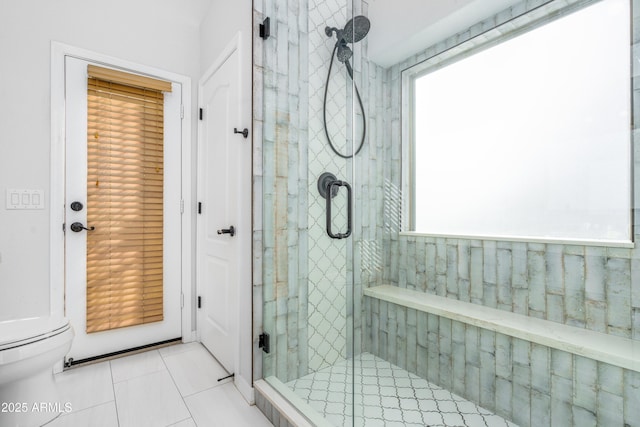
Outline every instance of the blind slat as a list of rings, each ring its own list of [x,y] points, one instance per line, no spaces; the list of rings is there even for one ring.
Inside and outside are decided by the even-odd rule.
[[[163,320],[163,265],[164,111],[164,96],[161,91],[170,91],[171,83],[118,71],[90,66],[87,92],[88,110],[87,140],[88,158],[87,189],[87,222],[96,229],[87,235],[87,332],[94,332]]]

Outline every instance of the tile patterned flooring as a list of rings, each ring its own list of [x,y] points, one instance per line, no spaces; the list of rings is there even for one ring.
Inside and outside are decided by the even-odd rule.
[[[362,426],[435,427],[517,427],[516,425],[458,396],[396,366],[365,352],[357,358],[355,367],[356,383],[355,393],[356,403],[356,418],[353,424],[351,373],[351,363],[344,361],[286,384],[334,426],[353,425]]]
[[[255,406],[249,406],[229,379],[218,383],[218,378],[226,376],[226,372],[199,342],[176,345],[68,370],[55,376],[60,390],[62,402],[71,404],[72,411],[57,418],[45,426],[50,427],[146,427],[164,427],[271,426],[271,424]]]
[[[225,371],[200,343],[191,343],[172,346],[68,370],[55,376],[63,403],[69,402],[73,410],[49,423],[46,427],[146,427],[272,426],[256,406],[248,406],[229,378],[219,383],[217,379],[226,375]],[[437,427],[517,427],[516,425],[421,378],[365,352],[356,361],[356,426]],[[344,361],[287,384],[334,426],[352,425],[354,418],[352,412],[351,364]]]

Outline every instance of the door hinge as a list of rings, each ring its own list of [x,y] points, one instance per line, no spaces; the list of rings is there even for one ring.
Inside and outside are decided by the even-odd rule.
[[[203,110],[201,107],[199,110],[199,120],[203,120]]]
[[[259,335],[259,348],[262,348],[265,353],[270,353],[270,337],[268,333],[263,333]]]
[[[180,213],[183,214],[184,212],[184,199],[181,199],[180,202]]]
[[[266,17],[262,24],[259,24],[259,34],[261,38],[265,40],[269,38],[270,34],[270,17]]]
[[[66,223],[63,223],[62,225],[62,229],[65,234],[66,232]]]
[[[200,214],[202,213],[202,202],[198,202],[197,213]]]
[[[181,104],[180,109],[180,115],[181,119],[184,119],[184,106],[185,105]]]
[[[181,309],[184,308],[184,295],[181,291],[180,298]]]
[[[197,308],[200,309],[202,305],[202,298],[203,297],[199,296],[197,298]]]

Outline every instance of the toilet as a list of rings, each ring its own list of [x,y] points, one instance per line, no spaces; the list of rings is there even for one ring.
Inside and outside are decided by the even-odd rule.
[[[70,410],[68,402],[60,402],[53,376],[53,366],[61,361],[71,348],[74,332],[67,318],[40,317],[0,322],[0,406],[0,425],[4,427],[18,426],[23,427],[41,426],[56,417],[62,412]]]

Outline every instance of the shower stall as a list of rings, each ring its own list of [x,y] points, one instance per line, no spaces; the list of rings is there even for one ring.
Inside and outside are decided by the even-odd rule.
[[[617,319],[589,289],[590,271],[602,270],[602,299],[627,291],[630,302],[635,249],[531,241],[418,235],[405,232],[412,207],[405,194],[411,190],[403,179],[413,166],[407,144],[412,123],[403,112],[412,101],[406,91],[406,70],[425,62],[436,68],[469,50],[494,44],[498,37],[598,2],[589,0],[492,1],[494,11],[469,25],[392,63],[379,63],[371,54],[374,42],[385,38],[370,9],[381,0],[254,0],[254,26],[264,25],[254,36],[254,313],[255,335],[260,335],[260,348],[254,348],[254,376],[296,408],[313,426],[446,426],[635,425],[640,417],[640,364],[606,363],[606,357],[573,350],[567,345],[512,332],[512,324],[473,310],[476,305],[518,317],[600,332]],[[630,342],[631,360],[640,356],[632,338],[640,333],[640,321],[609,333]],[[255,400],[266,415],[274,415],[273,400],[261,389]],[[464,304],[453,309],[422,297],[430,294]],[[597,326],[583,313],[595,307],[604,311]],[[640,300],[610,310],[623,310],[631,319]],[[289,417],[281,416],[275,425],[294,425]],[[555,302],[560,301],[562,315],[556,317]]]

